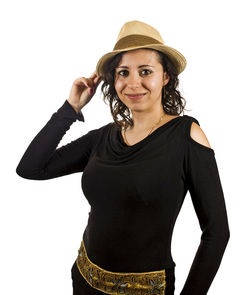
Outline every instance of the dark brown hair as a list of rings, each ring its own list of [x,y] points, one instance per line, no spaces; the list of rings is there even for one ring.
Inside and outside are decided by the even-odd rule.
[[[126,51],[120,53],[116,55],[108,62],[104,65],[103,72],[104,73],[102,77],[104,82],[101,87],[101,90],[104,96],[103,99],[105,103],[109,103],[110,110],[115,123],[120,130],[124,126],[126,129],[130,124],[131,128],[134,125],[130,110],[119,98],[116,92],[114,84],[115,76],[115,72],[118,65],[122,58],[122,56]],[[162,101],[163,109],[166,114],[173,115],[179,115],[185,110],[186,100],[182,97],[180,93],[177,89],[179,82],[177,70],[174,64],[167,55],[159,51],[152,49],[146,48],[144,49],[153,50],[157,52],[158,59],[163,68],[163,72],[167,72],[170,79],[166,85],[162,89]],[[123,119],[119,120],[118,115],[120,115]]]

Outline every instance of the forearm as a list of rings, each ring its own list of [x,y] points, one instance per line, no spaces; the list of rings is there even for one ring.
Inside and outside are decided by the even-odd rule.
[[[200,244],[197,251],[188,275],[187,279],[183,288],[180,295],[206,295],[218,270],[230,236],[227,224],[221,231],[221,235],[217,236],[208,234],[204,234],[202,235]]]
[[[72,124],[76,119],[84,121],[82,113],[78,114],[73,109],[71,105],[66,100],[63,105],[52,115],[50,119],[46,124],[34,138],[27,148],[18,165],[16,169],[17,174],[23,177],[32,179],[38,174],[45,168],[56,149],[62,138],[69,129]]]

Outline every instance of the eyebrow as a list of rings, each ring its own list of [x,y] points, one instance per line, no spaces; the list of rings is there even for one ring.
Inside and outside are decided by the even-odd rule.
[[[147,67],[147,66],[151,67],[155,67],[151,65],[141,65],[139,66],[138,67],[138,68]],[[129,68],[129,67],[121,65],[122,66],[116,67],[119,68]]]

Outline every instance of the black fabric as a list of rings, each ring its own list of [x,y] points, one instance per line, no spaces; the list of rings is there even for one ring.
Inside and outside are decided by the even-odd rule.
[[[82,113],[77,114],[67,101],[55,112],[47,123],[35,137],[27,148],[16,169],[17,174],[25,179],[44,180],[79,172],[82,173],[81,183],[83,192],[91,207],[88,222],[83,234],[84,243],[90,260],[104,269],[116,272],[144,272],[165,269],[174,269],[176,265],[171,254],[171,241],[173,229],[187,192],[189,190],[202,233],[201,240],[184,286],[180,295],[202,295],[206,294],[217,272],[230,236],[224,197],[216,161],[214,150],[198,143],[191,138],[190,131],[192,122],[200,123],[193,117],[186,115],[176,117],[158,128],[145,138],[132,146],[127,146],[119,130],[113,122],[88,132],[79,138],[57,149],[58,144],[73,122],[77,120],[84,121]]]

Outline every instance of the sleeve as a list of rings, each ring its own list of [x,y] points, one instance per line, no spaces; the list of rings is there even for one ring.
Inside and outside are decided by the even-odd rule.
[[[91,151],[96,140],[97,139],[98,129],[91,130],[86,134],[75,140],[57,149],[57,147],[62,138],[70,127],[72,123],[78,120],[84,122],[84,118],[82,112],[77,113],[67,100],[66,100],[62,106],[54,113],[46,124],[35,137],[29,145],[21,159],[16,169],[16,173],[23,178],[35,180],[45,180],[83,171],[88,161]]]
[[[230,236],[227,214],[223,191],[219,174],[214,150],[199,143],[190,136],[191,125],[193,121],[200,125],[198,121],[193,118],[194,120],[188,120],[186,131],[185,172],[186,178],[186,182],[199,223],[202,233],[200,243],[195,256],[185,283],[180,295],[203,295],[207,294],[209,288],[217,272]]]

